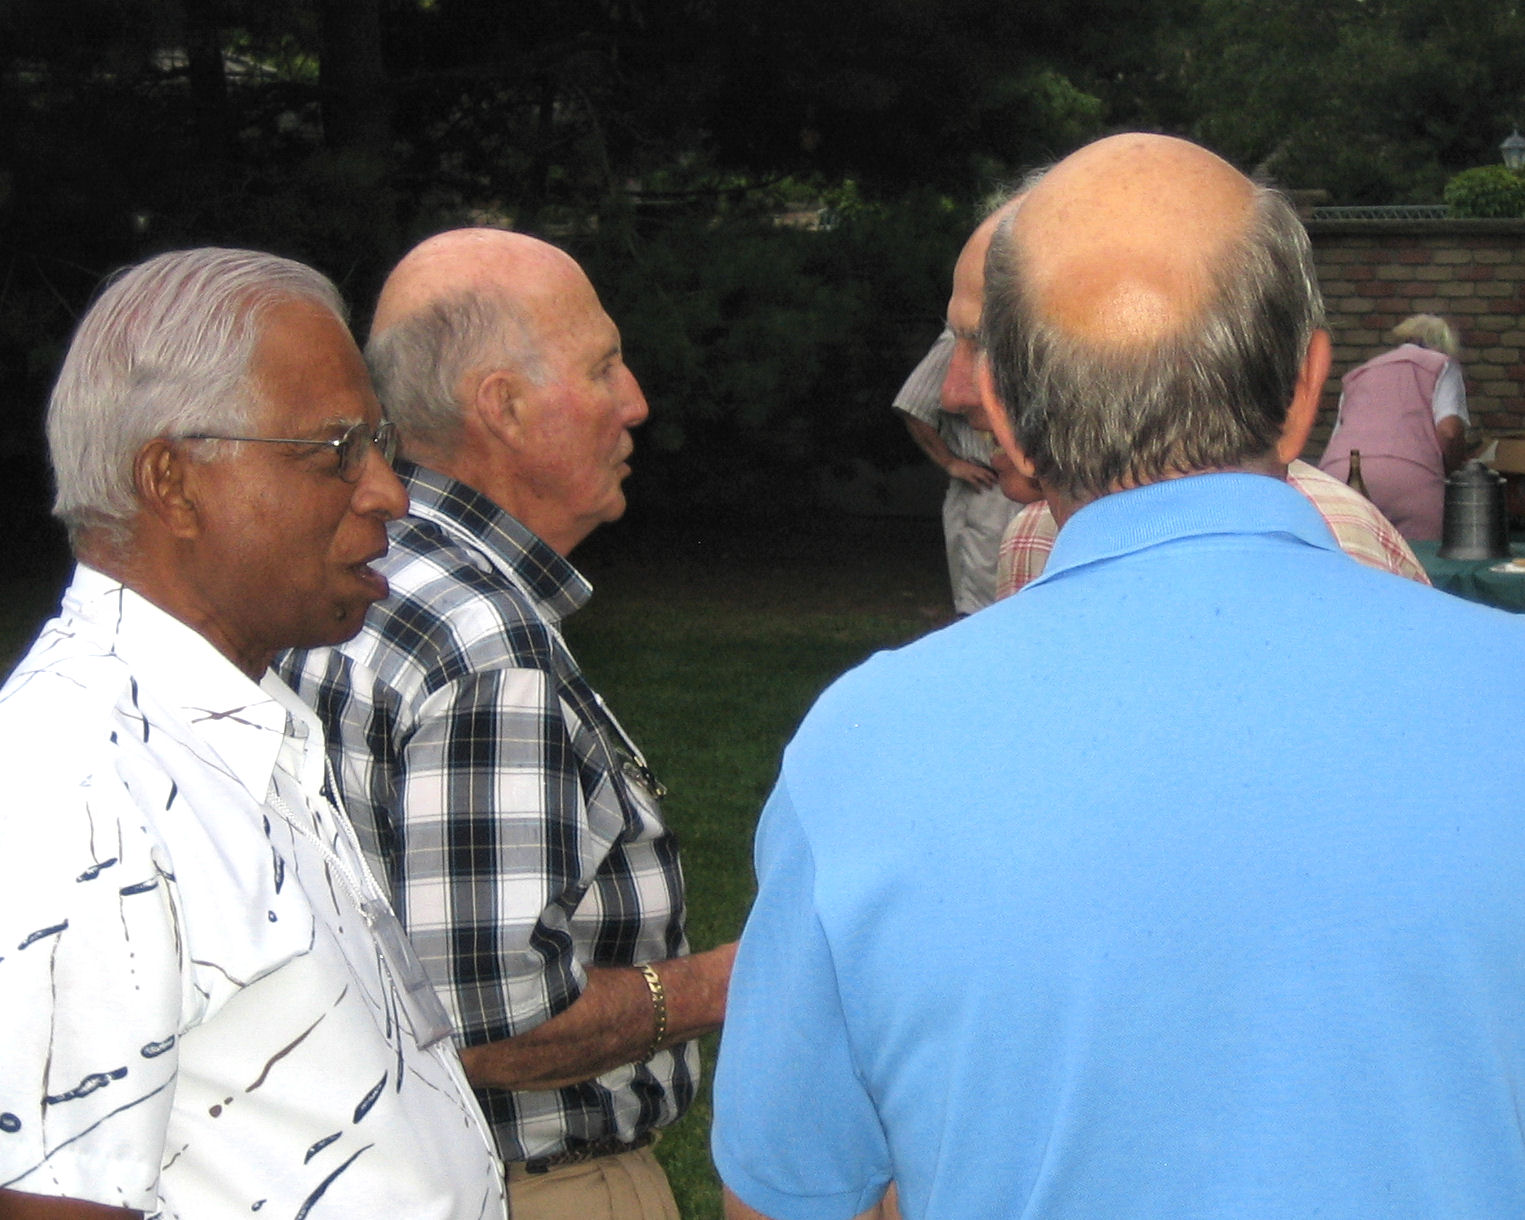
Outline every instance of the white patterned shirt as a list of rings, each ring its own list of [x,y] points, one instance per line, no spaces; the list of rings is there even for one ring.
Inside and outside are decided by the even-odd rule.
[[[0,745],[9,800],[0,822],[0,991],[6,1011],[0,1049],[0,1188],[93,1201],[166,1218],[397,1216],[417,1220],[504,1218],[501,1171],[448,1038],[421,1050],[400,991],[400,963],[384,953],[372,926],[388,913],[345,819],[324,795],[323,736],[313,716],[271,673],[257,686],[199,634],[114,580],[81,565],[63,605],[0,694]]]

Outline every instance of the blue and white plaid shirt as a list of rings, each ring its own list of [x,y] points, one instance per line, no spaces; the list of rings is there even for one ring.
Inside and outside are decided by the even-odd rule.
[[[559,622],[586,602],[592,589],[566,559],[483,495],[432,470],[399,462],[411,502],[410,513],[390,526],[391,551],[376,567],[390,580],[391,596],[372,607],[358,636],[340,647],[285,654],[277,668],[320,715],[346,804],[366,852],[390,881],[397,909],[449,1012],[462,1045],[475,1045],[524,1033],[565,1010],[583,991],[586,966],[626,966],[685,954],[683,885],[675,837],[662,823],[653,782],[637,750],[583,676],[561,637]],[[553,1091],[477,1090],[506,1161],[536,1158],[611,1136],[628,1141],[677,1119],[692,1100],[699,1069],[696,1043],[688,1043],[585,1083]]]

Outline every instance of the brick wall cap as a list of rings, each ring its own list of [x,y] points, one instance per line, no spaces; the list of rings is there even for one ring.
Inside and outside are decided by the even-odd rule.
[[[1514,219],[1379,220],[1304,220],[1309,236],[1366,234],[1383,235],[1438,234],[1450,233],[1472,235],[1487,233],[1525,235],[1525,218]]]

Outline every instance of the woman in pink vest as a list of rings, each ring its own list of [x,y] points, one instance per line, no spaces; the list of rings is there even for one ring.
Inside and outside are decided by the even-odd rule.
[[[1421,313],[1407,319],[1391,330],[1390,339],[1400,345],[1344,374],[1337,424],[1318,466],[1343,481],[1348,477],[1350,451],[1360,452],[1362,475],[1371,499],[1407,540],[1433,540],[1441,537],[1445,477],[1465,460],[1465,431],[1469,422],[1455,334],[1441,317]]]

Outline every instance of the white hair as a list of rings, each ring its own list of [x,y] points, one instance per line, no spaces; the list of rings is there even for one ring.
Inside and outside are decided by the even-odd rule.
[[[314,304],[347,323],[347,312],[336,288],[324,275],[300,263],[267,253],[230,249],[200,248],[166,253],[121,272],[109,282],[77,327],[48,404],[46,431],[56,488],[53,512],[67,527],[76,550],[85,535],[112,549],[126,545],[138,506],[133,473],[134,458],[148,440],[205,432],[237,433],[246,430],[255,401],[248,375],[265,316],[276,306],[297,302]]]
[[[1395,344],[1414,343],[1439,352],[1454,359],[1459,354],[1459,345],[1454,331],[1445,319],[1433,314],[1417,314],[1409,317],[1392,328],[1388,337]]]
[[[516,369],[537,385],[545,385],[549,375],[532,322],[509,293],[473,290],[459,291],[434,301],[383,330],[371,332],[364,355],[380,402],[407,442],[418,443],[441,455],[453,455],[462,441],[465,406],[458,397],[462,380],[469,373],[490,367]]]

